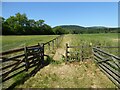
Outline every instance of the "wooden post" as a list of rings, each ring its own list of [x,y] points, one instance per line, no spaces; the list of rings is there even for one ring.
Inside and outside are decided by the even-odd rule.
[[[24,49],[25,57],[25,67],[27,72],[29,67],[28,57],[27,52],[28,54],[27,49],[27,47],[25,45]]]
[[[48,46],[49,52],[50,50],[50,43],[49,41]]]
[[[66,42],[66,64],[68,60],[68,44]]]
[[[56,44],[57,39],[56,37],[54,44],[55,44],[55,48],[57,48],[57,42]]]
[[[77,57],[79,57],[79,53],[77,51],[76,53],[76,60],[77,62],[79,58]]]
[[[52,48],[54,51],[54,39],[52,42]]]
[[[42,60],[41,56],[42,58],[42,53],[41,55],[42,51],[41,48],[42,50],[40,43],[38,43],[38,45],[39,49],[38,47],[39,51],[37,57],[38,61],[39,59],[39,64],[41,64]]]
[[[90,57],[87,58],[92,58],[93,55],[92,50],[92,44],[91,44],[87,47],[89,47],[89,51]]]
[[[41,47],[42,51],[41,54],[41,58],[42,62],[41,60],[42,65],[44,65],[44,44],[42,42]]]
[[[58,37],[56,40],[56,45],[58,49]]]
[[[81,51],[81,59],[83,62],[84,57],[83,56],[84,51],[83,53],[83,46],[82,44]]]

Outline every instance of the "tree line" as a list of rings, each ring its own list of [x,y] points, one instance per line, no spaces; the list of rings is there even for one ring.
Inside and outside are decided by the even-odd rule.
[[[68,34],[76,34],[91,33],[106,33],[110,32],[114,33],[118,32],[118,28],[98,28],[100,29],[96,28],[98,29],[94,28],[86,28],[78,26],[73,25],[72,27],[72,25],[64,26],[57,26],[53,28],[47,24],[46,24],[44,20],[40,20],[42,19],[36,21],[33,19],[27,19],[29,18],[25,15],[27,14],[22,14],[18,13],[16,14],[14,15],[16,16],[10,16],[9,18],[5,19],[4,17],[0,17],[0,20],[2,24],[2,35],[53,35]]]
[[[65,30],[60,27],[52,28],[50,27],[52,26],[47,25],[44,20],[40,20],[36,21],[33,19],[28,19],[26,15],[27,14],[22,14],[18,13],[16,14],[14,15],[16,16],[10,16],[10,17],[6,19],[2,17],[0,17],[0,18],[2,22],[2,34],[5,35],[47,35],[58,34],[62,34],[66,33],[63,31]]]
[[[74,34],[87,34],[100,33],[120,33],[120,28],[115,28],[101,27],[84,27],[76,25],[61,25],[63,26],[59,26],[61,27],[67,31],[69,31],[69,33]]]

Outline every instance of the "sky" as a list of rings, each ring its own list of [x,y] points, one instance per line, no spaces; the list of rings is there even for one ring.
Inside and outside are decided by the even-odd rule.
[[[92,26],[100,26],[113,27],[117,27],[118,25],[118,3],[116,2],[2,2],[2,16],[5,18],[9,18],[7,17],[13,16],[17,13],[20,12],[21,14],[25,13],[27,15],[28,19],[40,20],[41,19],[45,20],[45,23],[53,27],[59,25],[78,25],[87,27]]]

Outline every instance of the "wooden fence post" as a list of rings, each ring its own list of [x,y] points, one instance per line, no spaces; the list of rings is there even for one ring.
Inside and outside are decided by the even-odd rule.
[[[56,40],[56,45],[58,49],[58,37]]]
[[[55,46],[54,44],[55,48],[57,48],[57,42],[56,44],[57,39],[57,37],[54,42]]]
[[[84,51],[83,53],[83,46],[82,44],[81,51],[81,60],[82,62],[84,58],[83,55]]]
[[[42,53],[41,45],[42,44],[38,43],[38,46],[40,50],[39,52],[40,52],[37,58],[39,60],[39,64],[41,64],[42,59],[42,55],[41,51]]]
[[[52,48],[54,51],[54,39],[52,42]]]
[[[42,50],[41,55],[41,62],[43,66],[44,64],[44,43],[42,43],[41,46],[41,52]]]
[[[68,60],[68,44],[66,42],[66,64]]]
[[[77,55],[79,55],[77,51],[76,54],[76,61],[78,61],[79,57],[78,59],[79,56]]]
[[[50,50],[50,43],[49,41],[48,46],[49,52]]]
[[[28,71],[29,65],[28,56],[27,47],[25,45],[24,49],[25,57],[25,65],[26,71]]]

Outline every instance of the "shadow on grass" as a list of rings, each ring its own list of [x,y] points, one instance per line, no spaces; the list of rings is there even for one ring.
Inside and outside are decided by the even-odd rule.
[[[41,64],[38,64],[33,67],[35,67],[30,73],[26,73],[28,74],[21,76],[23,77],[18,79],[17,77],[18,81],[17,79],[10,87],[6,88],[3,89],[6,90],[14,90],[17,85],[25,84],[23,83],[30,78],[32,76],[33,76],[39,71],[43,68],[48,65],[53,61],[52,58],[51,58],[47,55],[45,56],[47,56],[46,60],[44,60],[43,64],[39,65]],[[21,72],[21,74],[20,77],[22,74]]]

